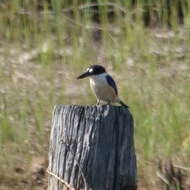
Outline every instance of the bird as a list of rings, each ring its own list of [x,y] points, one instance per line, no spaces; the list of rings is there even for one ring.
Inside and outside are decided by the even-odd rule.
[[[103,101],[110,105],[112,103],[118,103],[123,106],[128,108],[128,106],[122,101],[121,100],[118,95],[118,91],[117,86],[114,80],[111,75],[108,74],[103,66],[99,65],[91,65],[91,66],[87,68],[86,72],[85,72],[76,78],[79,79],[83,79],[87,77],[89,77],[90,81],[90,84],[91,88],[95,95],[97,100],[97,104],[100,104],[100,101]]]

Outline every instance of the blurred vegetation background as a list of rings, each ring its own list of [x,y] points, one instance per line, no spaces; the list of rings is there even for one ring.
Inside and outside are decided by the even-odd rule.
[[[0,0],[0,153],[0,190],[21,189],[45,189],[47,185],[47,175],[45,171],[47,167],[47,158],[52,109],[55,104],[95,104],[95,98],[92,94],[87,81],[77,81],[75,77],[92,64],[103,64],[114,77],[117,82],[121,98],[129,105],[135,121],[135,139],[137,154],[139,178],[139,189],[162,189],[167,186],[177,190],[190,187],[188,182],[190,163],[190,119],[189,115],[190,97],[190,76],[189,72],[190,48],[190,1],[186,0],[79,0]]]

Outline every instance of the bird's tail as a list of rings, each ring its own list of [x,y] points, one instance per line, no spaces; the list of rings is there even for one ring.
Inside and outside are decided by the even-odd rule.
[[[129,108],[128,105],[126,105],[123,101],[119,100],[118,103],[127,108]]]

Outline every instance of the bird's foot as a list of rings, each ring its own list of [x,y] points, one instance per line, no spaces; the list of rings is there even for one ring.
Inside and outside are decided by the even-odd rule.
[[[95,105],[100,105],[100,101],[101,100],[97,99],[97,104]]]

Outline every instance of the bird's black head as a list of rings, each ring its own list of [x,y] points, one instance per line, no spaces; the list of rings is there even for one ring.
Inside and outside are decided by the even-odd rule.
[[[79,79],[86,78],[86,77],[94,75],[98,75],[106,72],[105,68],[103,66],[99,65],[93,65],[89,67],[86,72],[76,78]]]

